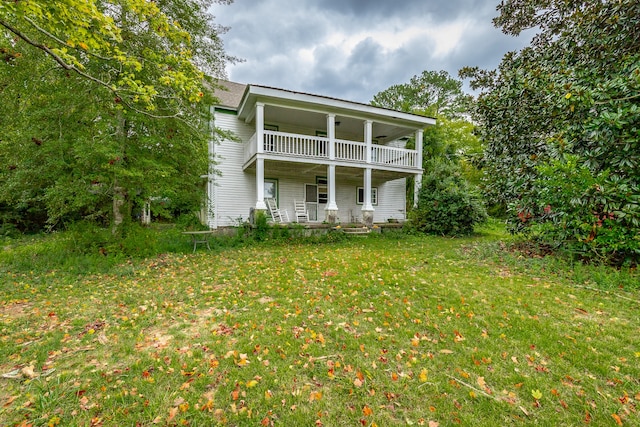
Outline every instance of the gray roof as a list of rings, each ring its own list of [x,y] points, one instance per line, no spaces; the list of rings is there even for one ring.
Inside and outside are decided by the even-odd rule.
[[[224,80],[218,80],[214,92],[214,96],[220,101],[218,105],[221,107],[237,110],[247,85]]]
[[[326,104],[340,104],[343,108],[347,108],[360,110],[365,109],[376,114],[387,116],[392,113],[394,117],[401,116],[405,119],[423,121],[429,122],[429,124],[435,124],[435,119],[413,113],[408,113],[382,107],[326,96],[307,93],[261,85],[252,84],[248,85],[224,80],[218,80],[214,92],[214,96],[220,101],[218,106],[238,111],[245,95],[250,96],[252,92],[270,92],[272,96],[283,97],[288,98],[289,96],[306,98],[306,102],[312,102]]]

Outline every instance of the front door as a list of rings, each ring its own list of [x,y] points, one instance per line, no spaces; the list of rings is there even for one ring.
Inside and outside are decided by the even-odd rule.
[[[318,186],[315,184],[305,184],[305,197],[306,207],[308,211],[309,217],[309,221],[317,221],[318,219],[317,211],[318,205]]]

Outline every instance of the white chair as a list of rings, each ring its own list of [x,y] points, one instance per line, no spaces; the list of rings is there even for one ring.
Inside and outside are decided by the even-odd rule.
[[[282,210],[278,208],[275,199],[271,198],[267,198],[265,201],[271,217],[274,222],[279,223],[286,223],[290,222],[287,210]]]
[[[294,200],[294,205],[296,218],[296,222],[300,223],[309,221],[309,215],[307,210],[305,201],[300,201]]]

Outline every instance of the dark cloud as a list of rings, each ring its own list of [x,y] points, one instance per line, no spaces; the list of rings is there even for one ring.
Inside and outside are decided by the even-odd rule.
[[[364,102],[369,102],[376,93],[396,84],[405,82],[425,70],[445,70],[455,77],[461,67],[469,65],[484,68],[495,68],[506,51],[519,49],[529,41],[528,37],[510,38],[492,26],[491,19],[496,15],[495,3],[463,0],[434,1],[416,0],[391,1],[384,0],[237,0],[229,6],[215,6],[213,10],[217,23],[231,28],[223,37],[227,52],[246,61],[228,67],[229,78],[237,82],[262,84]]]
[[[327,11],[342,15],[354,15],[360,17],[368,18],[375,17],[383,19],[390,16],[413,16],[418,13],[423,16],[430,15],[438,16],[442,19],[449,19],[464,13],[469,7],[469,0],[463,0],[433,1],[423,0],[404,0],[400,1],[380,0],[309,0],[304,2],[320,10]]]

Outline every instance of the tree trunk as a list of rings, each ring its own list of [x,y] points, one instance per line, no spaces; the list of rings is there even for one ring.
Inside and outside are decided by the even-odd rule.
[[[120,229],[124,221],[125,215],[123,211],[124,205],[125,207],[126,196],[125,192],[123,188],[118,186],[114,186],[113,203],[113,217],[112,234],[116,235]]]
[[[112,218],[112,234],[116,235],[119,233],[126,218],[127,212],[126,206],[127,200],[127,193],[125,188],[121,186],[116,171],[116,176],[114,176],[113,191]],[[120,167],[125,167],[125,164],[119,164],[120,162],[124,163],[125,153],[127,141],[127,123],[121,110],[118,113],[118,123],[115,136],[121,144],[120,152],[115,161],[116,169]]]

